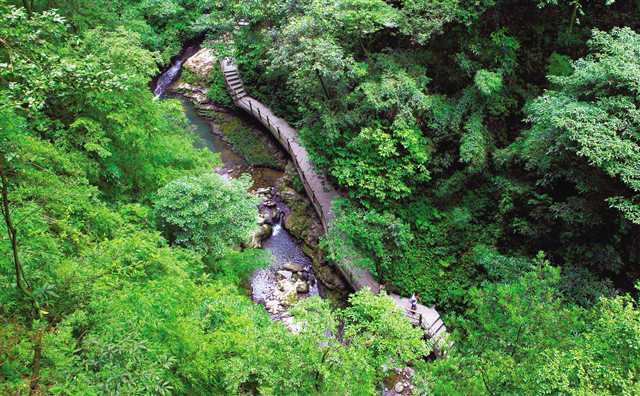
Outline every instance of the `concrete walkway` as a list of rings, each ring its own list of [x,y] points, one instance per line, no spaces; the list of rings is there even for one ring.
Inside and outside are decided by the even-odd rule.
[[[332,201],[340,196],[326,178],[323,172],[315,168],[306,149],[300,144],[297,131],[289,126],[287,122],[273,114],[271,110],[263,104],[247,94],[237,67],[231,58],[225,58],[220,64],[228,90],[233,99],[236,106],[249,113],[266,127],[287,151],[293,160],[300,177],[326,232],[335,218],[332,206]],[[409,300],[394,294],[389,294],[398,306],[402,308],[413,324],[424,329],[427,338],[432,339],[437,354],[446,338],[446,328],[443,323],[438,312],[434,309],[418,304],[416,311],[412,311]],[[370,272],[352,264],[352,260],[344,259],[336,265],[356,291],[368,286],[374,293],[380,292],[380,286]]]

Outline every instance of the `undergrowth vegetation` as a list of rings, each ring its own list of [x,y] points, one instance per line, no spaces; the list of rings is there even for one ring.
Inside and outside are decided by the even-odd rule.
[[[376,395],[393,368],[414,366],[414,394],[455,395],[640,394],[640,318],[636,287],[640,265],[640,6],[637,1],[496,1],[270,0],[204,1],[184,0],[0,1],[0,394]],[[352,295],[346,308],[336,310],[319,298],[305,299],[291,311],[302,328],[297,335],[270,319],[262,307],[252,302],[241,285],[253,271],[272,260],[264,251],[237,248],[252,233],[258,212],[246,181],[225,182],[211,171],[220,161],[208,151],[196,149],[179,101],[154,101],[148,83],[184,44],[204,34],[206,44],[236,58],[249,92],[296,125],[317,166],[325,170],[346,198],[336,202],[337,221],[322,243],[327,256],[335,261],[345,257],[370,270],[391,291],[406,295],[418,293],[423,304],[437,306],[451,334],[452,347],[443,359],[425,360],[432,347],[389,298],[364,290]],[[224,134],[253,165],[276,166],[253,130],[228,122]],[[219,72],[211,75],[209,97],[222,105],[231,105]]]
[[[336,312],[320,298],[309,299],[295,307],[295,318],[304,324],[297,336],[269,318],[262,306],[253,303],[241,285],[255,269],[271,263],[271,256],[260,250],[238,250],[239,245],[248,240],[257,222],[257,199],[247,192],[248,180],[226,181],[212,171],[220,160],[205,150],[197,149],[178,100],[155,100],[147,84],[184,41],[200,33],[196,19],[210,8],[205,2],[181,1],[28,1],[16,3],[0,0],[0,353],[0,394],[14,395],[287,394],[374,394],[385,374],[384,367],[403,366],[429,352],[429,346],[403,318],[403,314],[388,298],[365,291],[354,295],[348,308]],[[250,148],[244,129],[234,126],[238,141]],[[345,334],[349,342],[341,343],[337,338],[339,322]],[[258,153],[253,162],[266,164]]]

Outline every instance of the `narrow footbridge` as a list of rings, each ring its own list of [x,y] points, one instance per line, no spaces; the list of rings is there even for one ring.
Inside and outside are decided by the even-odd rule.
[[[332,206],[332,201],[340,196],[320,170],[316,169],[303,145],[299,142],[298,133],[284,120],[278,117],[266,106],[248,95],[245,89],[237,67],[232,58],[226,58],[220,62],[227,88],[236,106],[242,109],[250,114],[269,130],[290,155],[300,176],[307,194],[312,202],[326,233],[335,217]],[[399,296],[391,293],[390,295],[399,307],[403,309],[413,324],[424,329],[427,337],[433,340],[436,352],[440,351],[440,347],[445,342],[446,328],[439,315],[435,309],[418,304],[415,311],[411,310],[411,305],[408,299]],[[351,264],[351,260],[342,260],[337,266],[355,290],[368,287],[375,293],[380,292],[380,286],[369,271]]]

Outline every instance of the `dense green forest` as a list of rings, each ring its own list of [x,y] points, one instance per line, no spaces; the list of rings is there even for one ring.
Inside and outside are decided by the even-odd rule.
[[[378,395],[391,368],[413,367],[414,395],[640,395],[640,314],[637,297],[640,273],[640,2],[636,0],[555,1],[367,0],[115,0],[0,0],[0,394],[117,395],[177,394],[198,395]],[[237,60],[248,90],[299,129],[306,147],[346,198],[336,203],[337,221],[321,243],[328,261],[355,255],[391,291],[407,296],[417,292],[425,305],[436,305],[448,326],[452,346],[443,358],[426,358],[432,347],[387,297],[363,290],[353,294],[341,309],[318,297],[302,300],[291,311],[304,327],[295,335],[251,301],[244,285],[248,275],[271,260],[264,250],[237,248],[256,231],[257,203],[245,178],[226,181],[211,171],[221,159],[196,147],[180,105],[176,100],[155,100],[148,84],[187,42],[204,35],[203,45]],[[211,71],[209,97],[221,105],[231,106],[219,69]]]

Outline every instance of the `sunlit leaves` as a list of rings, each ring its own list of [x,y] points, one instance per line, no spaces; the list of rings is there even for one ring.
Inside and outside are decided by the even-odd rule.
[[[477,70],[474,80],[476,86],[479,91],[485,96],[490,96],[499,93],[502,88],[503,84],[502,77],[499,73],[492,72],[487,70],[482,69],[478,71]]]
[[[462,137],[460,144],[460,159],[464,162],[470,164],[470,168],[475,171],[481,170],[485,165],[487,161],[487,140],[485,135],[487,133],[483,124],[482,115],[479,113],[474,113],[464,125],[465,132]]]
[[[344,310],[342,316],[345,322],[344,327],[344,336],[351,343],[366,350],[377,367],[400,367],[408,361],[412,361],[428,354],[430,350],[426,343],[422,340],[423,330],[412,326],[406,318],[404,313],[387,294],[375,295],[365,288],[357,292],[350,297],[350,307]]]
[[[638,107],[640,92],[640,65],[637,60],[640,54],[640,38],[634,31],[626,29],[615,29],[610,33],[595,31],[590,44],[592,51],[590,55],[574,63],[574,72],[567,76],[549,76],[555,87],[529,105],[529,116],[534,128],[527,134],[525,157],[530,165],[542,170],[546,161],[539,157],[541,145],[548,145],[546,149],[560,150],[567,155],[581,157],[587,160],[592,166],[621,181],[635,197],[640,191],[640,140],[637,135],[640,128],[640,111]],[[629,210],[631,201],[621,206],[633,222],[633,212]],[[619,201],[615,207],[620,207]]]
[[[257,224],[257,201],[247,193],[248,184],[245,179],[227,181],[215,173],[208,173],[197,177],[186,177],[172,182],[159,190],[155,205],[160,224],[170,241],[182,246],[193,248],[215,256],[221,256],[225,247],[230,247],[248,241]]]

